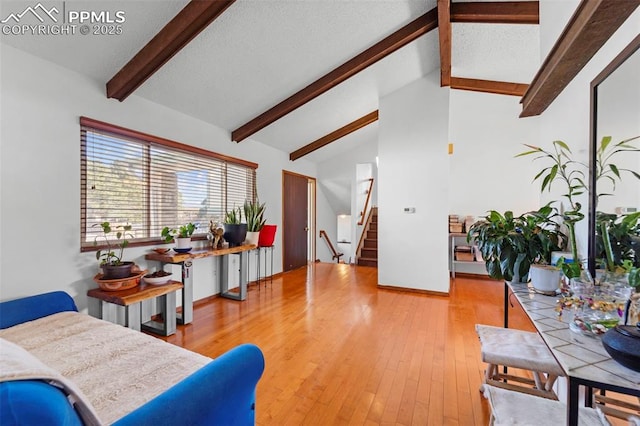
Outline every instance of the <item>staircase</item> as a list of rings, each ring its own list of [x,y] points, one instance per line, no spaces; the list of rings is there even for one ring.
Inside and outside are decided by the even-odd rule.
[[[358,257],[357,264],[361,266],[368,266],[377,267],[378,263],[378,257],[377,224],[377,208],[372,208],[370,221],[368,223],[364,232],[366,234],[360,249],[360,254]]]

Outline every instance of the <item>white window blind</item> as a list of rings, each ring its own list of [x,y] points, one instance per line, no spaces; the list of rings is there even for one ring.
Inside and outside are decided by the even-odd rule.
[[[81,250],[95,250],[94,239],[100,232],[100,228],[93,225],[107,221],[114,225],[130,224],[135,238],[130,239],[131,246],[158,243],[162,227],[176,228],[191,221],[199,226],[193,237],[203,236],[207,233],[209,220],[222,219],[226,211],[243,205],[246,200],[255,200],[257,164],[215,153],[87,118],[81,116]]]

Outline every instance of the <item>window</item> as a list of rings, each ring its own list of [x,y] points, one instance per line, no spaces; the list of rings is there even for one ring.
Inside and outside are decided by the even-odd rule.
[[[241,206],[245,200],[255,201],[256,187],[256,164],[90,119],[81,116],[81,251],[95,250],[94,239],[100,232],[100,228],[93,225],[107,221],[114,225],[132,224],[134,238],[129,240],[132,245],[157,244],[163,227],[175,228],[190,222],[197,224],[196,234],[205,235],[211,219],[222,219],[226,211]]]

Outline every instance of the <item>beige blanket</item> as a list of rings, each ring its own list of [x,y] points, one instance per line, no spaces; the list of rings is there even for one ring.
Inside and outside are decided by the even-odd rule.
[[[211,359],[192,352],[139,332],[76,312],[64,312],[22,324],[0,331],[0,337],[15,343],[28,351],[45,364],[76,384],[91,402],[101,421],[109,424],[131,412],[211,361]]]
[[[7,340],[0,338],[0,382],[26,380],[39,380],[44,381],[62,390],[66,394],[69,401],[80,415],[85,425],[95,426],[99,426],[101,423],[90,402],[84,395],[82,391],[71,381],[67,379],[56,371],[48,367],[21,347]]]

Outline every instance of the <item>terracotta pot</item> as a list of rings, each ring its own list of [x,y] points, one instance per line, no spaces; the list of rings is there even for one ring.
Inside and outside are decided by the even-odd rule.
[[[135,287],[140,284],[140,280],[143,275],[146,274],[146,270],[142,271],[132,272],[128,277],[115,279],[105,279],[103,274],[97,274],[94,278],[94,280],[102,290],[107,291],[115,291],[126,290]]]

